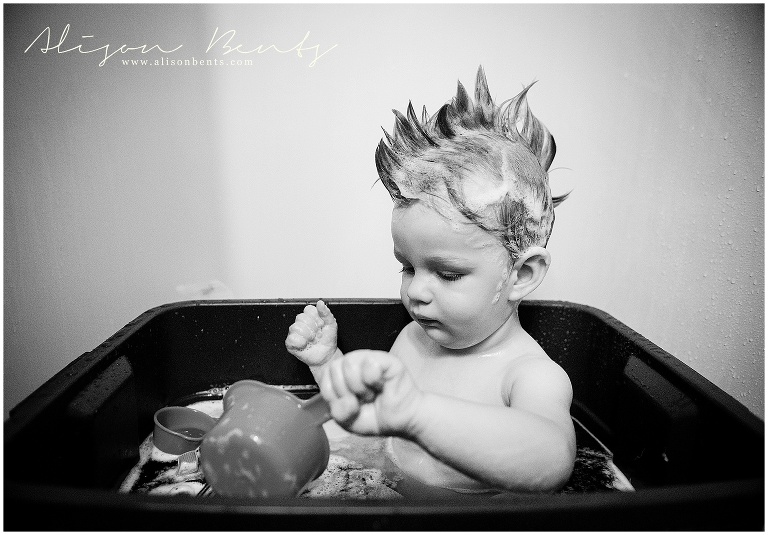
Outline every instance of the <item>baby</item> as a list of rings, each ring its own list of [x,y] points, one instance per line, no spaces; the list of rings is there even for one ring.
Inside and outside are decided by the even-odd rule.
[[[401,299],[413,320],[401,331],[390,351],[356,350],[343,355],[337,346],[337,322],[323,301],[307,306],[288,330],[286,349],[310,367],[336,422],[356,434],[390,436],[390,455],[406,476],[427,485],[460,492],[553,491],[565,484],[573,469],[576,447],[571,414],[572,388],[568,376],[520,326],[517,304],[540,284],[550,266],[550,253],[545,249],[554,221],[553,208],[566,197],[551,197],[547,172],[555,154],[555,141],[545,126],[532,115],[525,100],[529,85],[520,94],[499,106],[493,104],[481,66],[477,75],[474,103],[459,82],[456,97],[430,118],[425,109],[419,122],[409,102],[406,116],[396,111],[395,131],[379,144],[375,157],[379,176],[394,201],[391,228],[395,257],[402,265]]]

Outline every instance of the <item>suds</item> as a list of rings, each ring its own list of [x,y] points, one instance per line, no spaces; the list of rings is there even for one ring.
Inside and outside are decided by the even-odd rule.
[[[364,437],[350,434],[331,420],[324,425],[332,454],[327,469],[320,477],[306,486],[301,495],[306,498],[335,497],[345,499],[397,499],[403,496],[397,492],[398,482],[405,478],[386,452],[386,438]],[[140,460],[122,483],[119,492],[128,493],[174,494],[197,495],[203,488],[205,483],[202,470],[179,474],[177,457],[162,452],[153,446],[151,433],[140,446]],[[610,453],[579,445],[573,473],[560,493],[576,493],[610,491],[633,491],[629,482],[613,464]],[[201,402],[189,405],[214,417],[219,417],[223,411],[222,404],[220,400]]]
[[[301,495],[302,497],[313,498],[333,497],[343,499],[392,499],[403,498],[400,494],[394,490],[397,482],[385,478],[382,470],[371,468],[364,468],[363,464],[348,459],[338,455],[331,455],[327,469],[319,478],[307,485]]]
[[[600,491],[615,490],[616,476],[610,464],[610,459],[607,454],[587,448],[579,448],[577,451],[577,459],[571,477],[561,491],[563,493],[578,493]]]

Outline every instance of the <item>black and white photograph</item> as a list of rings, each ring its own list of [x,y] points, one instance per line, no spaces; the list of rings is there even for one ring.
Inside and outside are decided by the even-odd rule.
[[[3,278],[4,530],[425,531],[635,531],[764,530],[765,304],[765,9],[763,3],[5,3],[3,7]]]

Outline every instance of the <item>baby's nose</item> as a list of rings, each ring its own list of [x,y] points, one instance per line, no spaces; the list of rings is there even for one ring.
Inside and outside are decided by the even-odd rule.
[[[432,294],[429,288],[428,277],[416,273],[411,279],[408,285],[406,292],[408,298],[412,301],[427,303],[431,301]]]

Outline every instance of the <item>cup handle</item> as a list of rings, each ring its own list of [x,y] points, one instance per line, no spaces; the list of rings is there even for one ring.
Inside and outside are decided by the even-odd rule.
[[[321,425],[332,418],[330,412],[330,407],[327,401],[318,393],[312,397],[301,402],[302,410],[307,411],[319,425]]]

